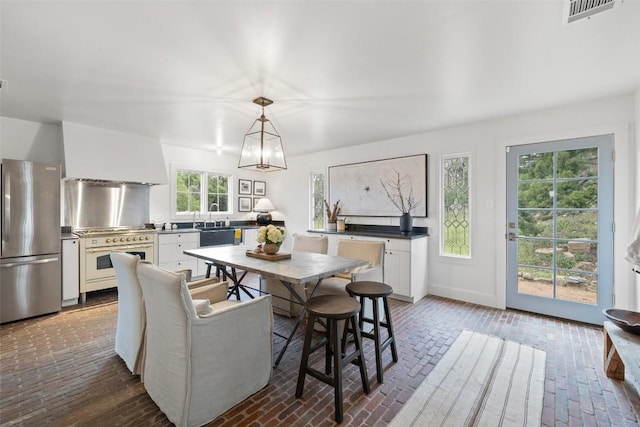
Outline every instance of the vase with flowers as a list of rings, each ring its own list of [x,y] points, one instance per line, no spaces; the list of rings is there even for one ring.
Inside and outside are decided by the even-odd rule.
[[[327,217],[327,227],[329,231],[336,231],[337,227],[337,218],[339,214],[341,209],[339,205],[341,200],[339,200],[333,205],[333,209],[331,209],[328,202],[325,199],[324,201]]]
[[[275,226],[271,224],[260,227],[257,234],[257,242],[262,244],[262,251],[266,254],[276,254],[281,246],[284,239],[285,232],[284,228]]]
[[[388,180],[380,179],[381,184],[388,198],[402,213],[399,223],[399,228],[402,233],[410,233],[412,230],[412,220],[411,211],[420,204],[420,200],[417,200],[414,195],[410,176],[401,177],[401,173],[394,169],[397,178]]]

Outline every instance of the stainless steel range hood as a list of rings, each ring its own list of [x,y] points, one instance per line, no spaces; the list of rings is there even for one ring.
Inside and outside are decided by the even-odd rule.
[[[122,183],[157,184],[167,184],[168,180],[163,156],[160,141],[152,138],[68,122],[62,122],[65,166],[65,179],[79,179],[87,181],[110,181]]]

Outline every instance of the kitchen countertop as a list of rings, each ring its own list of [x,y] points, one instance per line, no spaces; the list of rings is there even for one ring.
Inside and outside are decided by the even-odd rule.
[[[165,234],[186,233],[198,233],[205,230],[194,228],[178,228],[176,229],[166,230],[156,229],[158,234]],[[248,225],[231,225],[229,226],[224,226],[216,228],[217,229],[208,230],[206,231],[224,230],[245,229],[256,229],[260,226]]]
[[[400,233],[398,226],[384,226],[356,225],[349,225],[345,231],[325,230],[306,230],[310,233],[341,235],[347,235],[375,237],[383,238],[406,239],[413,239],[425,237],[429,236],[427,227],[414,227],[411,233]]]
[[[183,228],[179,229],[174,229],[168,230],[156,229],[155,231],[159,234],[165,234],[186,233],[198,233],[202,231],[203,230],[192,228]]]

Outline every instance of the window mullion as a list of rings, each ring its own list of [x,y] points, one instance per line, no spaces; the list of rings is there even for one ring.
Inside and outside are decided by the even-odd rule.
[[[201,186],[200,193],[201,191],[200,208],[200,214],[208,214],[208,205],[207,207],[208,199],[208,172],[201,172]]]

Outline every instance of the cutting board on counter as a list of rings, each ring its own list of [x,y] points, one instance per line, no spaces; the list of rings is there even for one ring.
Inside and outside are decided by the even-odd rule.
[[[292,258],[290,253],[285,253],[267,254],[260,252],[256,252],[252,250],[247,250],[246,255],[250,257],[256,258],[273,261],[274,261]]]

